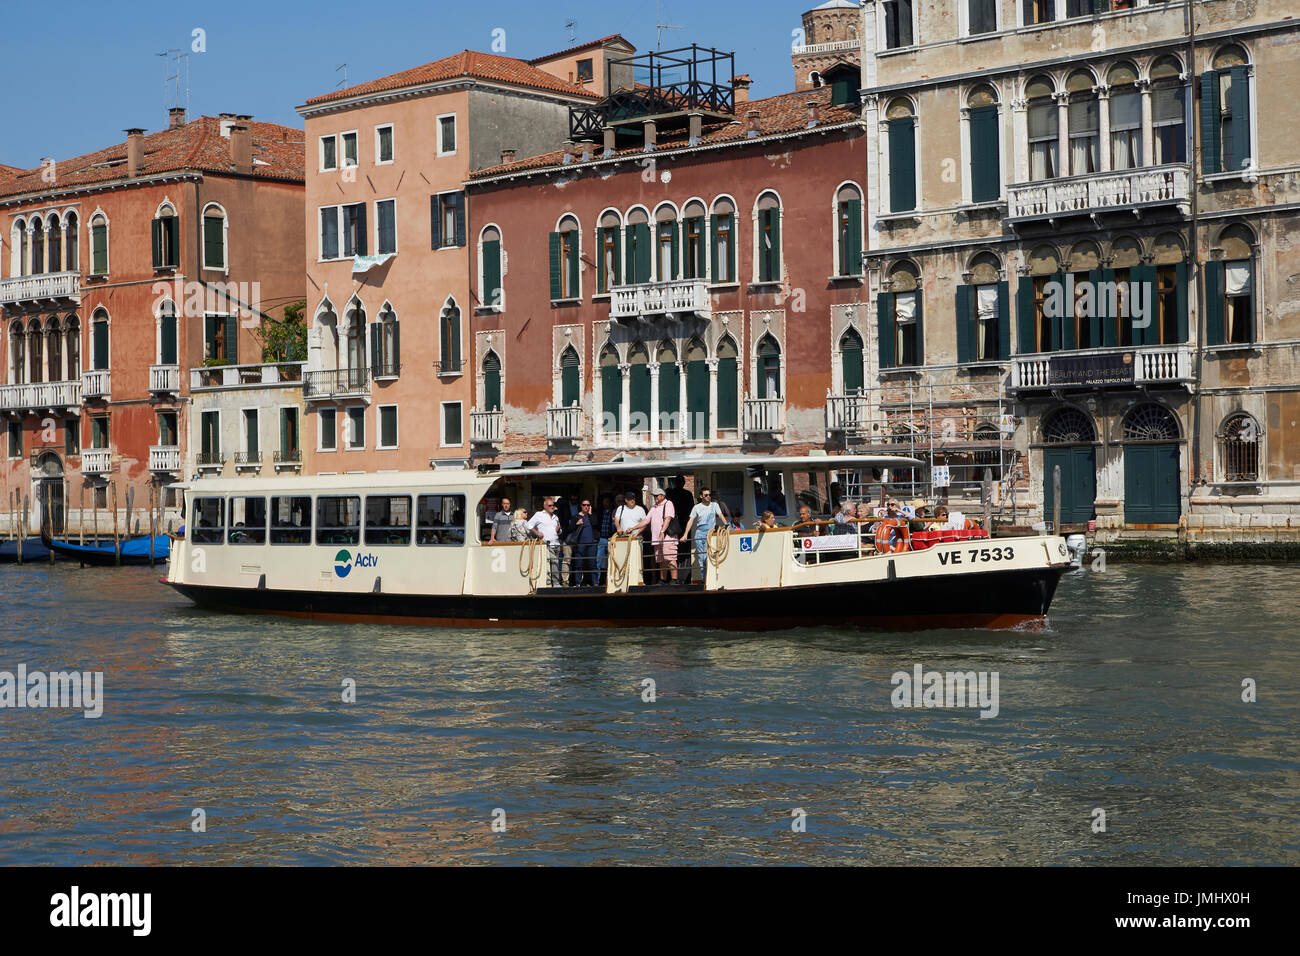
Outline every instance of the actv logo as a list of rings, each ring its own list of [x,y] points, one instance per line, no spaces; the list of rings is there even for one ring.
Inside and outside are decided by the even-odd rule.
[[[335,574],[341,579],[347,578],[352,572],[354,568],[377,568],[378,560],[377,555],[358,555],[354,560],[352,555],[346,550],[342,550],[335,556]]]

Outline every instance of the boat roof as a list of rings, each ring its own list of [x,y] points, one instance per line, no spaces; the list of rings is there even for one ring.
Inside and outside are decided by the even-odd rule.
[[[261,491],[287,494],[337,489],[350,486],[377,490],[402,487],[486,487],[500,480],[564,478],[631,474],[641,476],[670,476],[706,470],[744,469],[847,470],[924,466],[922,461],[902,456],[825,455],[786,456],[750,455],[689,455],[653,461],[629,458],[605,463],[577,462],[554,465],[514,462],[474,469],[439,467],[430,471],[347,474],[261,478],[238,477],[194,478],[174,486],[217,494]]]

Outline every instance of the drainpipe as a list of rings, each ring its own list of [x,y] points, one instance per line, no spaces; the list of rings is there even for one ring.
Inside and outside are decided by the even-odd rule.
[[[1202,166],[1196,127],[1199,122],[1200,111],[1196,109],[1196,28],[1193,4],[1189,1],[1185,7],[1185,25],[1187,37],[1187,57],[1189,77],[1190,106],[1187,127],[1189,148],[1187,152],[1190,161],[1189,282],[1198,292],[1202,287],[1199,248],[1199,177]],[[1189,479],[1189,512],[1191,491],[1201,482],[1202,383],[1206,326],[1206,304],[1199,293],[1195,298],[1197,305],[1196,337],[1197,343],[1194,357],[1192,458]]]

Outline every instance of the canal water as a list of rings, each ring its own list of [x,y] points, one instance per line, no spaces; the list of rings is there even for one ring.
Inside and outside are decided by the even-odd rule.
[[[199,612],[157,582],[157,572],[38,566],[0,568],[0,671],[103,671],[103,716],[94,720],[68,710],[0,709],[0,863],[57,864],[616,864],[1300,864],[1300,629],[1296,625],[1300,567],[1111,566],[1066,577],[1045,631],[876,635],[829,629],[787,634],[719,634],[705,631],[479,632],[320,624]],[[998,714],[984,720],[976,709],[894,708],[892,674],[926,670],[998,673]],[[1255,682],[1257,701],[1242,702],[1246,680]],[[355,704],[341,699],[354,680]]]

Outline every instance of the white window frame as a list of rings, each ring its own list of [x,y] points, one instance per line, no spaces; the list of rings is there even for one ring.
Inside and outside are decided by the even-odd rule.
[[[342,204],[318,207],[317,221],[318,241],[318,263],[339,261],[344,258],[342,254],[343,245],[342,236]],[[323,229],[321,225],[321,213],[329,209],[335,210],[336,235],[338,254],[334,257],[326,259],[323,254]]]
[[[318,168],[321,173],[336,171],[339,167],[340,156],[339,149],[339,134],[328,134],[319,137],[318,154]],[[326,139],[334,141],[334,166],[325,166],[324,147]]]
[[[214,202],[209,202],[204,206],[200,216],[200,260],[202,271],[229,274],[229,215],[221,204]],[[219,210],[222,221],[222,256],[223,260],[221,266],[209,266],[206,257],[206,221],[209,217],[209,210]]]
[[[507,273],[507,260],[504,241],[504,232],[496,222],[489,222],[481,228],[477,241],[477,263],[478,289],[480,297],[479,310],[499,314],[504,313],[506,308],[505,278]],[[482,298],[486,283],[484,251],[485,240],[484,235],[488,229],[495,229],[499,237],[498,241],[500,246],[501,298],[499,305],[485,303]]]
[[[959,0],[959,34],[961,38],[974,40],[990,38],[1002,33],[1004,29],[1003,4],[1002,0],[994,0],[995,27],[993,31],[976,34],[971,33],[970,15],[969,10],[970,0]],[[1016,0],[1018,4],[1022,0]]]
[[[366,433],[367,427],[365,410],[366,405],[350,405],[343,407],[345,427],[344,452],[364,452],[366,448]],[[360,445],[354,445],[351,424],[353,420],[353,412],[360,410],[360,416],[362,433]]]
[[[435,126],[437,141],[437,157],[441,158],[456,155],[459,145],[459,139],[458,118],[455,112],[438,115],[435,119]],[[443,119],[452,119],[453,138],[455,142],[452,150],[444,150],[443,131]]]
[[[389,123],[379,124],[374,127],[375,137],[375,165],[379,166],[392,165],[395,161],[395,130],[394,123]],[[381,131],[386,129],[390,132],[390,148],[392,152],[392,158],[384,160],[381,153],[381,139],[380,135]]]
[[[778,285],[782,283],[787,272],[787,263],[784,255],[785,227],[784,217],[785,207],[783,198],[777,190],[772,188],[762,188],[754,202],[751,213],[751,229],[753,236],[751,247],[752,275],[751,285]],[[770,280],[761,280],[760,257],[761,229],[759,224],[760,202],[769,194],[777,199],[779,216],[778,254],[779,276]],[[736,267],[739,268],[739,258]]]
[[[584,250],[583,243],[583,233],[580,219],[577,213],[568,212],[558,219],[554,228],[556,233],[562,235],[567,233],[560,227],[569,220],[573,223],[573,228],[568,230],[568,234],[576,237],[578,266],[577,267],[578,291],[576,296],[570,296],[562,294],[561,298],[553,301],[560,302],[579,302],[584,299],[585,291],[584,287],[585,269],[582,258]],[[652,242],[654,241],[653,220],[652,222]],[[655,271],[652,262],[652,276]],[[562,289],[562,293],[567,293],[567,289]],[[562,262],[566,261],[562,255]]]
[[[300,406],[293,404],[282,404],[276,406],[277,414],[275,418],[275,443],[277,452],[285,452],[289,451],[281,446],[281,424],[286,410],[292,410],[297,412],[298,452],[300,462],[303,452],[302,432],[304,413]],[[288,462],[280,462],[281,466]]]
[[[331,453],[339,451],[338,420],[338,407],[328,407],[318,410],[317,417],[317,451]],[[324,431],[322,427],[324,412],[333,412],[333,428],[332,432],[333,446],[327,446],[323,444]]]
[[[896,51],[912,49],[921,45],[919,34],[919,7],[923,0],[912,0],[911,4],[912,36],[911,44],[891,48],[887,45],[886,14],[886,2],[881,2],[876,4],[878,52],[891,53]]]
[[[440,448],[460,448],[464,446],[464,403],[460,401],[445,401],[440,403],[439,430]],[[459,407],[460,428],[462,441],[458,444],[448,444],[446,433],[446,408],[453,405]]]
[[[398,251],[397,202],[395,197],[393,198],[375,200],[373,212],[375,255],[396,255]],[[381,234],[380,229],[379,206],[384,203],[392,203],[393,211],[393,249],[389,252],[382,251],[379,246]]]
[[[259,456],[262,452],[262,418],[260,414],[260,408],[256,406],[240,407],[240,417],[241,433],[239,437],[240,451],[246,455],[249,453],[247,427],[248,413],[252,412],[256,426],[258,450]]]
[[[400,446],[400,412],[397,404],[376,405],[376,450],[398,450]],[[391,445],[383,444],[382,418],[385,409],[393,409],[395,425],[395,431],[398,441]]]
[[[856,189],[862,209],[862,218],[859,224],[861,241],[865,252],[866,224],[866,193],[862,186],[854,180],[844,180],[832,191],[832,267],[828,277],[838,280],[865,280],[865,267],[862,273],[840,275],[841,253],[839,230],[839,195],[846,187]]]
[[[86,239],[88,245],[89,263],[88,275],[107,277],[111,275],[111,218],[101,209],[97,208],[88,219],[86,225],[87,232]],[[93,241],[95,221],[98,217],[103,219],[105,230],[105,270],[101,273],[94,273],[94,248]],[[28,256],[31,257],[30,233],[28,239]],[[77,249],[80,256],[80,241]]]
[[[359,130],[354,129],[339,133],[338,159],[339,169],[355,168],[359,168],[359,159],[360,155],[359,142]],[[349,135],[356,139],[356,159],[354,163],[349,164],[346,156],[346,139]]]

